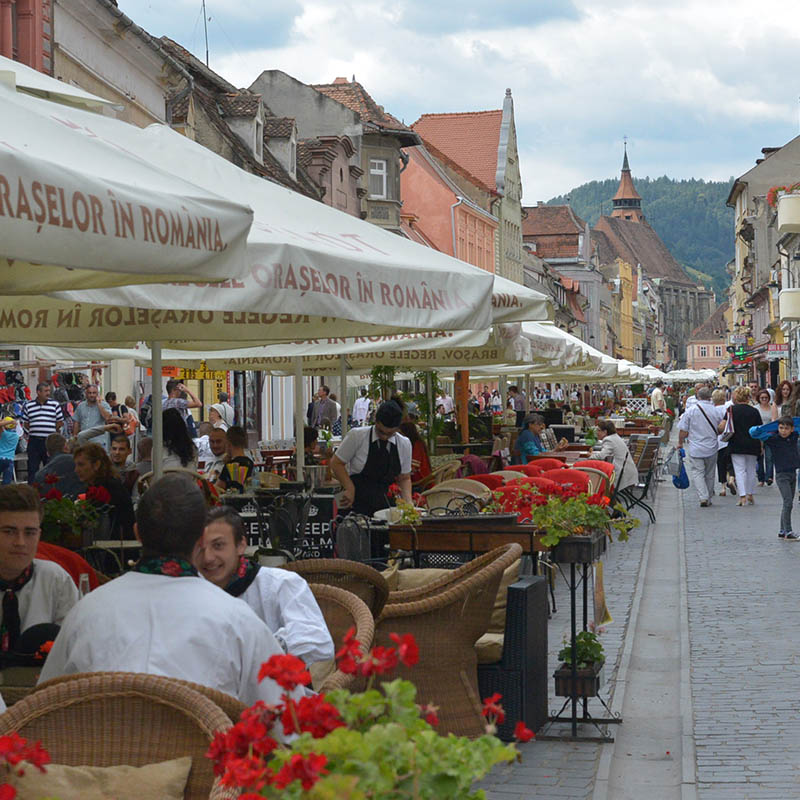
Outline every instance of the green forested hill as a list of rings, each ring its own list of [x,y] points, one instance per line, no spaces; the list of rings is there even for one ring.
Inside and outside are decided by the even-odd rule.
[[[673,255],[681,264],[694,270],[693,277],[703,282],[696,272],[710,276],[718,299],[722,301],[722,292],[730,283],[725,267],[733,256],[733,210],[724,205],[734,179],[726,182],[705,181],[696,179],[674,180],[665,176],[658,178],[633,178],[636,188],[642,198],[642,212]],[[601,214],[608,215],[612,209],[611,200],[619,184],[619,177],[600,181],[591,181],[547,202],[551,204],[565,204],[567,200],[578,215],[593,225]]]

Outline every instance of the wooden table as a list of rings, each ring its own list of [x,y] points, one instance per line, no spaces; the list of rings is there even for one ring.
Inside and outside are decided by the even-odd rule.
[[[406,525],[389,525],[389,543],[392,550],[406,550],[412,552],[416,564],[419,565],[419,555],[423,553],[457,553],[475,555],[484,553],[509,543],[519,543],[524,553],[530,555],[540,552],[546,552],[551,549],[541,543],[542,533],[536,526],[528,524],[502,524],[490,525],[480,520],[470,521],[457,517],[439,522],[422,522],[414,527]]]

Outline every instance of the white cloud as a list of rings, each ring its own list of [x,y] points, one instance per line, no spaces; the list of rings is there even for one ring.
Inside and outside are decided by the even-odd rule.
[[[297,0],[298,11],[279,44],[272,37],[256,50],[251,35],[229,47],[224,40],[212,48],[212,65],[235,85],[248,86],[263,69],[279,68],[310,84],[355,74],[380,105],[410,123],[424,112],[499,108],[507,85],[513,90],[526,203],[561,193],[584,181],[618,175],[623,134],[629,136],[633,174],[717,178],[747,171],[762,146],[784,143],[797,133],[797,83],[792,59],[798,48],[798,8],[796,0],[773,0],[767,7],[744,0],[575,0],[562,17],[548,17],[544,12],[558,4],[517,2],[498,0],[493,4],[465,1],[462,16],[448,26],[430,2],[414,0]],[[210,0],[210,9],[220,16],[229,12],[240,26],[259,4]],[[123,7],[137,21],[136,6],[149,5],[153,0],[128,0]]]

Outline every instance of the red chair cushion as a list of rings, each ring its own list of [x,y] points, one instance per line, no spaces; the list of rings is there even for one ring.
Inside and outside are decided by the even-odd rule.
[[[542,477],[526,477],[512,480],[505,486],[535,487],[545,493],[549,492],[557,485],[555,481]]]
[[[552,480],[560,484],[572,484],[580,487],[582,491],[587,491],[590,486],[590,479],[588,475],[578,470],[570,469],[554,469],[544,473],[542,477]]]
[[[546,471],[566,467],[566,462],[553,458],[538,458],[524,466],[534,466],[540,470],[541,475]]]
[[[494,491],[505,484],[503,480],[499,475],[485,474],[481,474],[479,475],[471,475],[466,477],[466,479],[473,480],[482,484]]]
[[[592,468],[602,472],[610,478],[614,471],[614,466],[611,462],[589,459],[575,462],[572,466],[573,468],[584,467]]]

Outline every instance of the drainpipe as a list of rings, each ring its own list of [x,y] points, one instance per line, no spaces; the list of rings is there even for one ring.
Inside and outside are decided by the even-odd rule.
[[[460,196],[457,196],[457,202],[451,205],[450,209],[451,213],[451,227],[452,235],[453,257],[457,258],[456,234],[455,221],[455,208],[464,203],[464,198]]]

